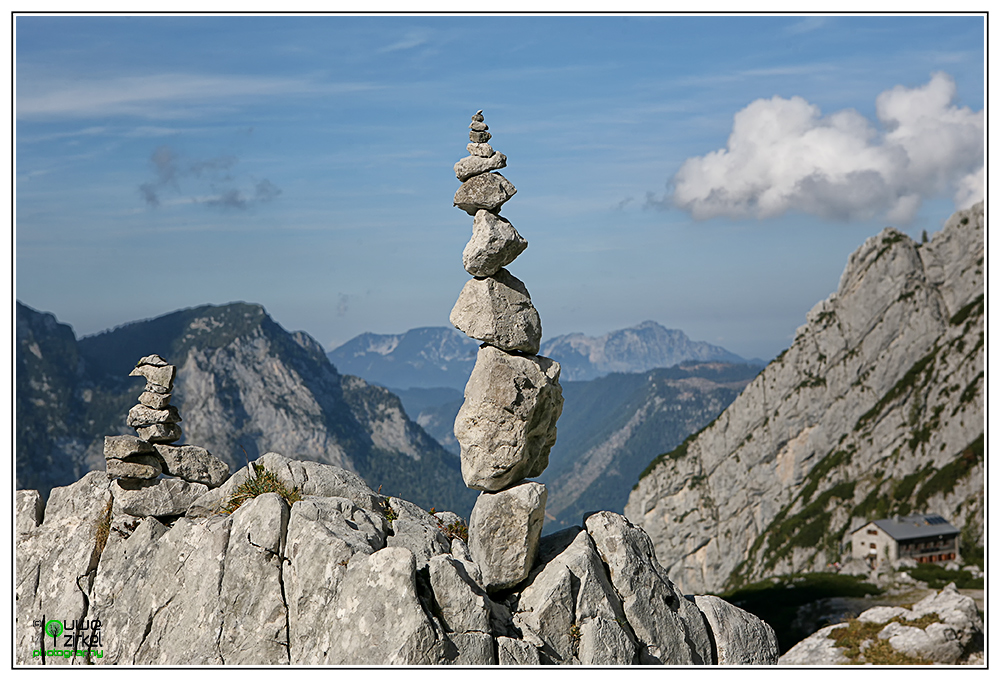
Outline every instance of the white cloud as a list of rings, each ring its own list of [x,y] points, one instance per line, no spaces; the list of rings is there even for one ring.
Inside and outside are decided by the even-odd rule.
[[[818,107],[799,97],[758,99],[736,114],[726,148],[686,160],[673,179],[673,203],[700,220],[719,216],[768,218],[793,210],[836,219],[884,217],[901,224],[911,220],[926,197],[953,195],[960,208],[983,196],[984,113],[953,105],[956,88],[951,76],[937,72],[926,85],[912,89],[899,86],[880,94],[875,103],[881,131],[855,110],[843,110],[823,117]]]

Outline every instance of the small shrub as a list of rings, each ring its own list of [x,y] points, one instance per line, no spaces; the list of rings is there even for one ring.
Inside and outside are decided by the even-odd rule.
[[[464,542],[468,542],[468,528],[465,522],[455,521],[450,523],[443,529],[443,533],[450,539],[459,538]]]
[[[276,475],[259,464],[251,463],[254,475],[249,477],[237,487],[220,511],[223,514],[232,514],[246,501],[266,493],[277,493],[291,505],[303,498],[299,490],[293,487],[290,491]]]

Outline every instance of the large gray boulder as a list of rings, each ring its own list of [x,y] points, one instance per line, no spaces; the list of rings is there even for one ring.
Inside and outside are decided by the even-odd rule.
[[[472,215],[481,210],[485,210],[498,213],[502,205],[516,193],[516,188],[504,177],[500,173],[491,172],[472,177],[464,182],[455,194],[454,205]]]
[[[230,474],[229,466],[219,458],[212,455],[204,448],[191,445],[174,446],[162,444],[155,444],[156,453],[164,463],[164,473],[187,481],[204,484],[209,488],[217,488],[228,479]]]
[[[476,211],[473,227],[473,235],[463,251],[463,265],[467,272],[476,277],[484,277],[494,275],[502,268],[514,261],[518,255],[526,249],[528,243],[506,219],[484,210]]]
[[[368,556],[357,556],[349,563],[335,603],[331,609],[332,615],[331,625],[340,633],[331,641],[327,661],[331,664],[350,665],[381,664],[439,664],[445,660],[446,645],[443,633],[422,607],[417,591],[415,558],[409,550],[401,547],[387,547]]]
[[[482,572],[482,585],[489,591],[513,587],[527,577],[536,557],[544,516],[544,510],[547,492],[543,484],[532,482],[523,482],[508,489],[493,493],[483,492],[477,500],[470,517],[469,530],[469,547],[472,557]]]
[[[540,318],[523,283],[502,267],[491,276],[469,280],[463,288],[450,314],[450,320],[453,325],[470,337],[487,343],[505,351],[520,351],[535,355],[538,351],[542,332]]]
[[[639,656],[641,664],[711,664],[713,658],[711,641],[702,613],[676,589],[655,557],[650,539],[641,529],[633,525],[623,516],[605,510],[589,516],[585,521],[586,527],[603,561],[608,567],[612,583],[623,602],[623,610],[640,644]]]
[[[515,625],[529,627],[544,643],[543,652],[551,662],[563,664],[633,664],[636,658],[636,644],[623,624],[626,620],[621,601],[607,577],[606,569],[589,535],[576,526],[542,539],[536,564],[520,596],[514,618]]]
[[[449,553],[451,544],[442,531],[441,523],[434,516],[408,501],[391,497],[388,500],[389,507],[395,517],[391,522],[391,532],[386,541],[386,546],[407,548],[413,553],[418,570],[425,567],[433,556]]]
[[[192,504],[208,490],[207,486],[178,479],[136,480],[122,479],[113,481],[111,488],[117,508],[122,512],[136,517],[184,515]]]
[[[755,616],[715,596],[705,596],[697,595],[693,597],[695,604],[704,615],[714,643],[715,655],[713,663],[721,665],[776,665],[780,654],[775,633],[770,626]]]
[[[16,664],[82,664],[82,658],[33,657],[32,650],[52,648],[52,639],[43,640],[43,628],[33,626],[33,622],[41,618],[66,620],[83,619],[89,613],[86,592],[94,577],[97,529],[110,518],[112,497],[108,489],[108,478],[104,471],[92,471],[71,486],[53,489],[41,514],[33,495],[19,494],[18,510],[29,513],[28,518],[18,517],[17,526],[19,530],[15,555],[15,598],[17,604],[15,626]],[[45,520],[34,526],[42,514]]]
[[[520,480],[540,475],[546,469],[550,449],[556,440],[556,423],[561,413],[563,401],[559,380],[559,363],[545,357],[512,355],[488,345],[480,348],[475,366],[465,389],[465,399],[456,419],[454,433],[461,446],[462,471],[465,484],[474,490],[498,491]]]

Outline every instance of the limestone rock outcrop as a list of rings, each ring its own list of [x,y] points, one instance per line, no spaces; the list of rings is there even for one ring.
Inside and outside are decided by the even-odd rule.
[[[913,511],[939,514],[962,531],[962,546],[982,546],[984,515],[984,209],[982,203],[953,215],[928,243],[918,243],[891,227],[868,239],[850,258],[836,292],[810,310],[791,347],[770,363],[713,423],[672,452],[655,459],[630,495],[624,514],[648,533],[672,580],[686,590],[716,592],[774,575],[826,569],[829,564],[847,562],[839,547],[850,542],[850,534],[870,520]]]
[[[605,511],[588,519],[587,528],[576,527],[541,539],[528,573],[514,588],[491,591],[460,534],[460,522],[450,514],[433,515],[404,500],[379,495],[348,470],[269,453],[258,459],[253,474],[244,467],[182,515],[136,517],[123,511],[113,489],[122,483],[97,470],[67,488],[54,488],[46,504],[35,491],[17,491],[15,664],[182,665],[296,665],[697,664],[734,663],[735,636],[674,589],[649,549],[649,538],[622,517]],[[302,497],[293,501],[271,491],[246,500],[233,513],[198,513],[263,470]],[[45,621],[100,623],[80,636],[50,636],[40,624]],[[745,624],[745,646],[755,645],[769,627],[752,616],[732,607]],[[420,559],[419,537],[436,546],[434,555]],[[525,490],[536,496],[542,486],[528,482],[513,488]],[[754,662],[775,663],[764,654]],[[653,596],[642,604],[643,589]]]
[[[984,644],[983,621],[972,598],[960,594],[953,583],[942,590],[929,595],[911,607],[878,606],[862,612],[855,620],[824,627],[797,644],[781,656],[778,663],[782,665],[821,665],[864,664],[877,654],[883,660],[895,652],[893,664],[982,664]]]

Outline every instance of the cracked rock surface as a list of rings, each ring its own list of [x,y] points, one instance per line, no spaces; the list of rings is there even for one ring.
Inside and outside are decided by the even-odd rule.
[[[83,664],[84,657],[32,656],[33,649],[52,650],[32,622],[39,619],[101,620],[101,645],[91,647],[91,663],[109,665],[291,665],[702,664],[716,659],[699,609],[674,589],[649,550],[649,538],[619,515],[604,512],[587,526],[542,539],[526,579],[513,589],[490,593],[466,543],[447,529],[464,523],[451,513],[430,514],[414,504],[375,493],[349,471],[268,453],[256,462],[304,494],[292,504],[274,492],[249,499],[230,515],[211,512],[211,506],[248,477],[245,468],[190,507],[191,514],[138,517],[125,513],[112,494],[116,482],[97,470],[70,486],[54,489],[46,504],[36,492],[23,490],[16,494],[16,664]],[[671,594],[669,605],[640,608],[637,600],[641,594]]]

